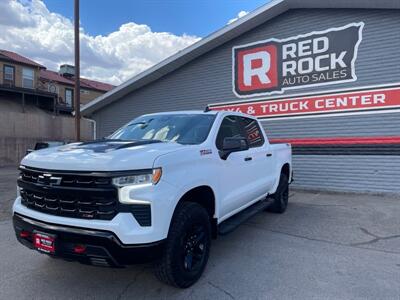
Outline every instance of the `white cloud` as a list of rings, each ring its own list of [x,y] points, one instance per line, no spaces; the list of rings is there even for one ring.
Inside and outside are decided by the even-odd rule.
[[[241,11],[236,15],[238,16],[234,18],[229,20],[227,24],[230,24],[243,17],[249,13],[248,11]]]
[[[107,82],[117,85],[169,56],[199,40],[199,37],[184,35],[179,36],[166,32],[153,32],[149,26],[131,22],[122,25],[118,30],[107,35],[90,36],[81,27],[81,72],[82,76]],[[17,52],[34,60],[44,65],[50,70],[57,70],[59,65],[65,63],[73,64],[74,60],[73,45],[73,24],[71,20],[59,14],[50,12],[41,0],[33,0],[23,3],[13,0],[0,0],[0,48]]]

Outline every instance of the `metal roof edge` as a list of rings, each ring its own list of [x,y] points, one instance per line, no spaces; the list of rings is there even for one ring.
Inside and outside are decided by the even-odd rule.
[[[187,47],[137,75],[85,105],[81,106],[81,113],[86,116],[111,103],[123,96],[166,75],[207,52],[236,37],[285,12],[290,9],[309,8],[320,8],[341,9],[345,8],[349,9],[353,8],[364,9],[400,9],[400,1],[396,0],[326,0],[322,1],[318,0],[274,0],[260,7],[234,22],[225,26],[195,43]]]

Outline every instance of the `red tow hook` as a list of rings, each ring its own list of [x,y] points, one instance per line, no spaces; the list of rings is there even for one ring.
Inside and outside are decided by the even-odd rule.
[[[23,230],[22,230],[19,235],[21,238],[26,238],[30,237],[31,233],[27,231]]]
[[[78,244],[80,245],[75,245],[73,249],[74,253],[81,254],[85,253],[86,249],[86,246],[82,245]]]

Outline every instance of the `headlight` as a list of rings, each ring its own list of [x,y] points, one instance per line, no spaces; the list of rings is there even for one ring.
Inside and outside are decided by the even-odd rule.
[[[162,172],[161,168],[156,168],[151,170],[147,173],[119,177],[113,178],[113,184],[117,186],[117,187],[132,186],[136,185],[157,184],[161,178]]]

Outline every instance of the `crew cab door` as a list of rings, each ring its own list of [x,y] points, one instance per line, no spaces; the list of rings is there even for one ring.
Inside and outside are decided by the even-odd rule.
[[[257,198],[261,197],[271,191],[276,179],[275,160],[276,159],[273,155],[270,145],[265,139],[262,130],[258,121],[254,119],[245,117],[240,117],[243,127],[244,135],[247,139],[252,160],[252,167],[253,189]]]
[[[259,183],[255,163],[254,147],[250,149],[231,153],[226,159],[218,159],[219,166],[218,170],[219,186],[221,198],[220,209],[220,218],[228,217],[233,214],[243,206],[260,196],[261,192],[261,187],[257,187]],[[227,116],[222,120],[216,139],[216,146],[218,150],[222,150],[223,142],[226,137],[241,137],[246,138],[244,123],[242,117],[233,115]]]

